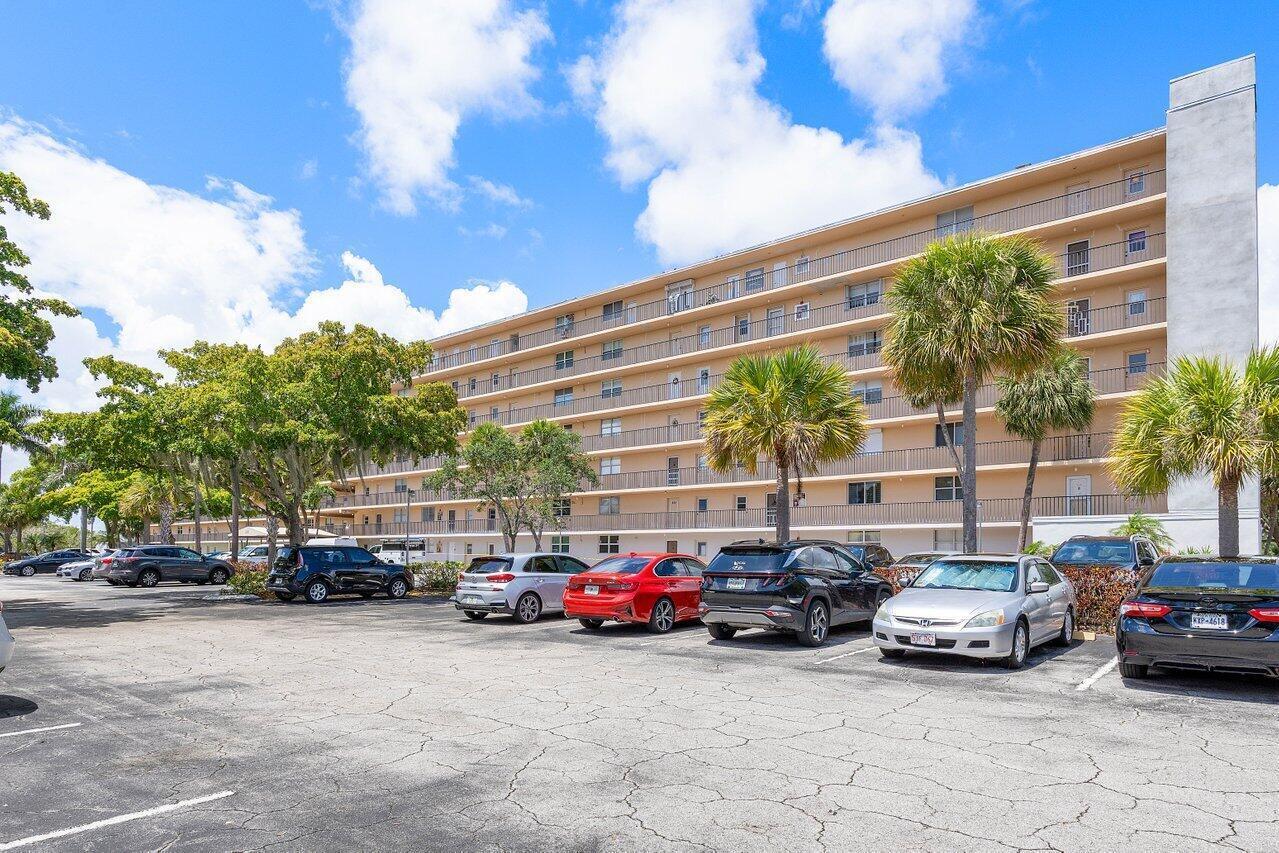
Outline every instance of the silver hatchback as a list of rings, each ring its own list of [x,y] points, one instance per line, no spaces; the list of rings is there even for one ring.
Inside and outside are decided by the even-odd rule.
[[[532,553],[491,555],[474,558],[459,578],[453,600],[456,607],[472,619],[482,619],[491,613],[511,614],[519,623],[535,622],[544,612],[562,612],[564,591],[570,576],[588,570],[589,566],[579,559],[563,554]]]
[[[953,555],[935,560],[908,586],[878,609],[873,621],[873,640],[885,657],[901,657],[907,652],[943,653],[985,658],[1000,658],[1009,669],[1021,668],[1033,646],[1054,640],[1068,646],[1073,634],[1076,603],[1074,587],[1043,558],[1026,555]]]

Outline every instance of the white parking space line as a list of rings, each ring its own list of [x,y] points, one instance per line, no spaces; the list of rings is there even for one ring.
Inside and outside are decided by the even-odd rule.
[[[25,838],[5,843],[0,843],[0,851],[10,850],[72,835],[79,834],[101,828],[167,813],[180,809],[222,799],[233,795],[235,791],[223,791],[218,793],[164,805],[142,811],[121,815],[66,829]]]
[[[876,650],[877,646],[872,645],[868,647],[860,648],[824,659],[815,661],[813,665],[819,665],[831,662],[851,656]]]
[[[1075,687],[1077,691],[1085,691],[1116,667],[1119,661],[1118,655],[1102,666],[1088,678]]]
[[[60,725],[43,727],[0,734],[0,738],[5,738],[17,736],[78,727],[84,725],[81,723],[70,723]]]

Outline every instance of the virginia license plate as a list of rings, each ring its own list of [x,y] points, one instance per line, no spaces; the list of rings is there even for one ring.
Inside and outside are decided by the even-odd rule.
[[[599,585],[586,585],[584,588],[584,593],[587,595],[599,595]]]
[[[745,589],[746,583],[746,578],[728,578],[726,584],[726,588],[732,590],[741,590]]]
[[[936,637],[935,633],[927,633],[911,632],[911,645],[934,647],[936,646]]]
[[[1205,629],[1223,630],[1228,628],[1228,617],[1224,614],[1205,614],[1195,613],[1191,615],[1191,627]]]

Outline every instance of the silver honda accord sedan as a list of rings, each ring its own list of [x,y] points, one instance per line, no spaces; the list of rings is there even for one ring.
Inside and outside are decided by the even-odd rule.
[[[1009,670],[1022,667],[1032,647],[1052,640],[1068,646],[1074,631],[1076,603],[1074,587],[1045,560],[1036,556],[979,554],[946,556],[932,563],[909,585],[879,608],[873,620],[873,640],[885,658],[901,657],[908,651],[1001,659]]]

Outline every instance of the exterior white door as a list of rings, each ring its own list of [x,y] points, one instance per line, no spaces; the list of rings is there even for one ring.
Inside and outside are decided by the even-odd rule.
[[[1091,507],[1092,483],[1090,475],[1073,475],[1066,478],[1067,510],[1067,515],[1089,515]]]
[[[679,373],[672,373],[668,375],[669,393],[669,399],[678,399],[681,395],[681,378]]]
[[[881,453],[883,450],[883,436],[882,429],[876,428],[868,431],[867,436],[862,447],[862,453]]]

